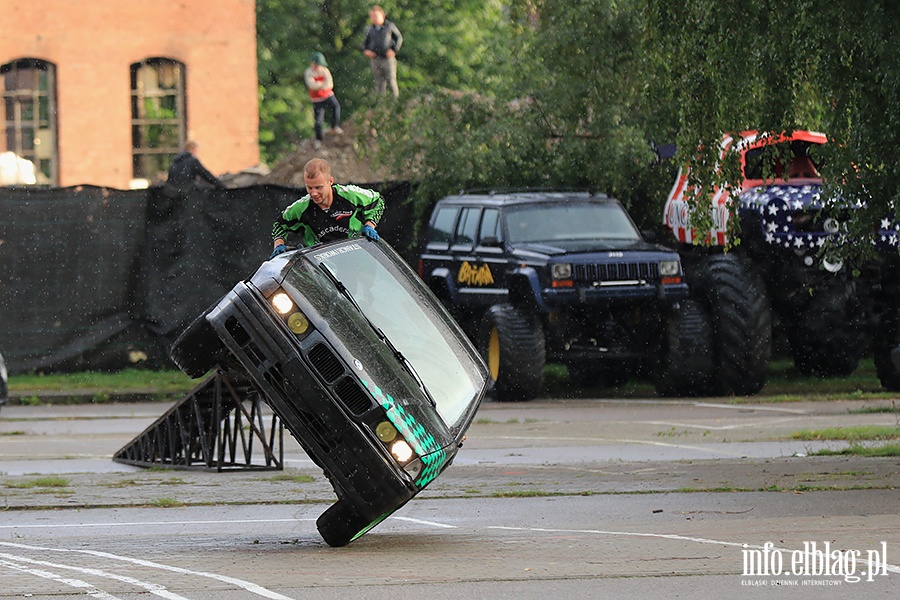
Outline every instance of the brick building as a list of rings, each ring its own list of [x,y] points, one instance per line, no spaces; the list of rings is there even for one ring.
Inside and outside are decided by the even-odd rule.
[[[172,157],[189,138],[201,142],[200,159],[214,173],[235,172],[259,163],[255,0],[158,0],[149,3],[132,0],[0,0],[0,17],[4,23],[0,37],[0,90],[3,94],[5,126],[0,132],[0,152],[11,151],[34,162],[40,183],[63,186],[90,184],[124,189],[163,178]]]

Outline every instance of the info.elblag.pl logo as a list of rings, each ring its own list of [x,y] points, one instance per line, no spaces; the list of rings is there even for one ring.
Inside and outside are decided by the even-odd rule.
[[[743,576],[753,579],[742,579],[742,585],[762,586],[775,585],[839,585],[844,582],[855,583],[862,581],[872,582],[878,577],[888,575],[887,544],[883,540],[878,548],[865,550],[851,549],[833,549],[830,542],[826,541],[821,543],[805,541],[802,549],[790,550],[776,548],[772,542],[767,542],[761,547],[742,546]]]

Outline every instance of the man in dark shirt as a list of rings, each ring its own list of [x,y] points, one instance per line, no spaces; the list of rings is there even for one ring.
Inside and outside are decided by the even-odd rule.
[[[198,177],[206,181],[218,189],[225,189],[224,184],[204,167],[196,156],[200,145],[195,141],[187,141],[183,151],[174,158],[168,172],[168,183],[180,190],[190,189],[196,182]]]
[[[389,87],[394,98],[398,98],[399,92],[396,76],[397,63],[395,54],[400,50],[403,40],[401,33],[394,23],[386,19],[384,10],[381,6],[375,5],[370,8],[369,17],[372,24],[368,29],[363,48],[363,53],[370,59],[376,93],[382,94]]]

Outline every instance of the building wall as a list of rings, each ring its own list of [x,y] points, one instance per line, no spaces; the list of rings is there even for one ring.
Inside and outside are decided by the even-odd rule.
[[[135,0],[0,0],[0,14],[3,24],[0,36],[0,65],[23,58],[42,59],[56,64],[59,183],[63,187],[82,183],[127,189],[132,179],[131,95],[130,66],[149,57],[175,58],[186,65],[187,137],[201,142],[200,157],[205,166],[215,174],[238,171],[259,163],[255,0],[156,0],[152,3]]]

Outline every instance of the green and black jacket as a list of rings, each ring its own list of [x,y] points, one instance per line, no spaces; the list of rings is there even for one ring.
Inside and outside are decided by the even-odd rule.
[[[384,211],[384,199],[378,192],[353,185],[333,184],[333,203],[328,211],[322,211],[313,203],[309,194],[289,205],[279,216],[273,224],[272,239],[282,238],[287,242],[289,234],[298,234],[306,247],[312,246],[317,243],[358,236],[363,226],[368,221],[378,224]]]

